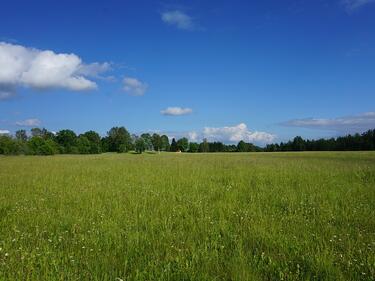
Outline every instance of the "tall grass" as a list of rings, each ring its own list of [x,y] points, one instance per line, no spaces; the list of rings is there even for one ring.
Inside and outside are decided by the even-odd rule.
[[[187,154],[106,154],[93,156],[11,157],[0,157],[0,280],[277,280],[375,280],[375,153],[327,153]]]

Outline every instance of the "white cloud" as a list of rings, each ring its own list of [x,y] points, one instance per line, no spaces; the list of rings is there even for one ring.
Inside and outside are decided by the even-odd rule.
[[[86,64],[82,64],[77,71],[77,74],[80,74],[85,76],[97,78],[101,78],[100,74],[108,71],[112,69],[112,68],[111,64],[107,62],[103,63],[99,63],[95,62],[96,63]]]
[[[31,118],[29,119],[18,121],[17,120],[16,125],[20,126],[29,127],[36,127],[41,125],[41,121],[39,119],[35,118]]]
[[[190,108],[173,107],[169,107],[164,110],[161,111],[161,114],[164,115],[173,116],[177,116],[190,114],[194,111]]]
[[[255,132],[250,131],[244,123],[242,123],[232,127],[206,127],[201,131],[176,131],[162,132],[158,131],[159,134],[166,134],[171,141],[172,138],[179,139],[183,137],[188,138],[192,142],[201,142],[205,137],[209,142],[218,141],[225,143],[237,143],[242,140],[246,142],[254,143],[260,145],[271,143],[276,139],[276,135],[265,132],[253,131]]]
[[[253,142],[265,144],[266,143],[270,143],[274,141],[276,137],[275,135],[269,133],[263,132],[254,131],[254,132],[250,131],[245,123],[241,123],[237,125],[230,127],[205,127],[203,131],[203,137],[208,139],[210,141],[234,142],[238,142],[242,140],[246,142]]]
[[[282,123],[283,126],[300,127],[314,129],[319,129],[335,131],[342,133],[361,132],[371,129],[375,128],[375,112],[367,112],[358,115],[335,118],[313,118],[295,119]]]
[[[101,64],[97,63],[89,64],[84,64],[78,56],[74,54],[56,53],[50,50],[41,50],[3,42],[0,42],[0,89],[11,86],[11,87],[22,86],[30,87],[36,89],[43,89],[60,88],[75,91],[92,90],[97,88],[97,84],[93,81],[86,78],[88,77],[95,77],[100,73],[108,70],[111,66],[107,63]]]
[[[0,129],[0,135],[5,135],[10,134],[10,131],[8,130],[4,130]]]
[[[175,11],[169,11],[162,13],[161,17],[164,22],[168,24],[173,25],[180,29],[187,30],[193,30],[195,26],[194,25],[193,20],[191,17],[184,13],[178,10],[173,10]]]
[[[199,136],[197,132],[193,131],[191,133],[190,131],[187,135],[187,138],[190,140],[188,141],[195,142],[199,140]]]
[[[375,2],[375,0],[342,0],[342,4],[348,12],[352,12],[360,8],[365,5]]]
[[[123,84],[124,84],[123,88],[125,92],[127,92],[132,95],[136,96],[140,96],[144,95],[147,89],[148,89],[148,85],[146,83],[142,82],[135,78],[129,77],[125,77],[123,80]]]

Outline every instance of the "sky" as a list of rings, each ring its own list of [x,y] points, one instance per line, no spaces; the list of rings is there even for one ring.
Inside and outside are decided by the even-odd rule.
[[[17,130],[44,127],[52,131],[70,128],[79,134],[92,129],[103,135],[113,126],[124,126],[132,133],[155,132],[164,133],[171,137],[188,137],[191,141],[212,140],[235,143],[242,139],[260,145],[288,140],[297,135],[307,138],[333,137],[375,128],[375,0],[318,0],[200,1],[196,0],[186,1],[113,0],[109,1],[38,1],[2,0],[0,12],[0,133],[13,133]]]

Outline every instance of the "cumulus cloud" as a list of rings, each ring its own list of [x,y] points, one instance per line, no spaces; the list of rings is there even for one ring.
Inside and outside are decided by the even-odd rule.
[[[169,107],[161,111],[161,114],[164,115],[173,116],[177,116],[190,114],[194,111],[190,108],[173,107]]]
[[[375,112],[368,112],[357,115],[335,118],[313,118],[295,119],[282,123],[282,125],[286,126],[307,128],[312,129],[319,129],[335,131],[341,133],[362,132],[371,129],[375,128]]]
[[[16,123],[17,126],[30,127],[36,127],[41,125],[41,121],[39,119],[35,118],[31,118],[29,119],[18,121]]]
[[[96,63],[86,64],[82,64],[77,71],[77,74],[83,75],[88,77],[101,78],[103,78],[99,75],[101,74],[108,71],[112,69],[112,68],[111,64],[107,62],[103,63],[99,63],[95,62]]]
[[[50,50],[41,50],[3,42],[0,42],[0,92],[4,93],[4,88],[13,89],[13,91],[8,91],[2,96],[7,98],[15,94],[15,86],[21,86],[30,87],[36,89],[45,89],[58,88],[76,91],[92,90],[97,88],[97,84],[86,77],[94,77],[110,68],[108,63],[101,64],[97,63],[89,64],[84,64],[79,56],[74,54],[56,53]]]
[[[128,93],[135,96],[143,96],[148,88],[148,85],[145,83],[135,78],[129,77],[125,77],[123,80],[123,90]]]
[[[206,127],[199,131],[184,131],[176,132],[177,131],[162,132],[169,137],[170,141],[173,138],[179,139],[183,137],[187,138],[192,142],[199,142],[206,138],[209,141],[219,141],[225,143],[237,143],[242,140],[246,142],[251,142],[259,145],[263,145],[268,143],[272,143],[276,139],[276,135],[265,132],[253,131],[249,130],[246,124],[242,123],[231,127]],[[161,133],[160,131],[157,133]]]
[[[188,131],[187,138],[190,140],[188,141],[195,142],[199,140],[199,134],[197,132],[193,131],[189,132]]]
[[[6,135],[11,133],[9,132],[11,131],[7,130],[0,129],[0,135]]]
[[[175,11],[167,11],[163,13],[162,13],[161,17],[164,22],[170,25],[176,26],[178,28],[184,30],[193,30],[195,26],[194,25],[193,19],[189,16],[181,11],[177,10],[173,10]]]
[[[373,3],[375,2],[375,0],[342,0],[341,2],[342,4],[348,12],[352,12],[368,4]]]
[[[216,140],[226,142],[238,142],[242,140],[246,142],[266,143],[270,143],[274,141],[276,137],[275,135],[269,133],[256,131],[250,131],[245,123],[241,123],[237,125],[230,127],[205,127],[203,131],[203,136],[209,140],[212,141]]]

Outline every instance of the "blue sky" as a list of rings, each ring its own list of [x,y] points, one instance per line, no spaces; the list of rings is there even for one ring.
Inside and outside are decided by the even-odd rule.
[[[0,133],[39,126],[55,131],[69,127],[79,133],[93,129],[104,135],[112,126],[124,125],[129,131],[136,133],[157,131],[176,137],[185,136],[198,141],[204,137],[227,142],[236,142],[241,139],[261,144],[273,141],[282,141],[298,135],[308,138],[328,137],[375,128],[375,0],[334,0],[306,1],[300,0],[220,1],[33,1],[4,0],[0,7]]]

